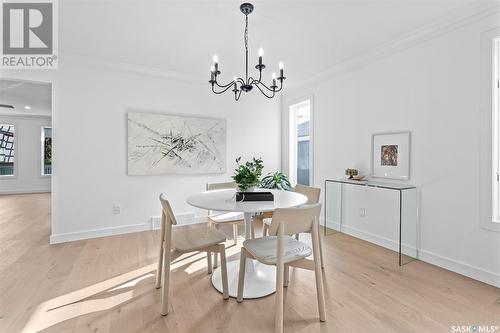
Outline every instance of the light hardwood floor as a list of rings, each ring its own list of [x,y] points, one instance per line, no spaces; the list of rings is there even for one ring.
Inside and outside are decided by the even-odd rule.
[[[211,286],[206,270],[206,261],[203,255],[185,257],[173,264],[171,286],[171,312],[166,318],[160,315],[160,291],[154,288],[154,272],[159,235],[157,231],[145,232],[53,245],[48,244],[50,229],[50,196],[46,194],[0,196],[0,332],[195,332],[272,332],[274,325],[274,295],[258,300],[246,300],[239,305],[234,298],[224,302],[221,295]],[[326,297],[327,322],[319,323],[313,272],[291,269],[291,282],[285,293],[285,332],[450,332],[452,325],[500,325],[500,289],[473,280],[422,262],[413,262],[401,268],[397,267],[396,253],[343,234],[337,234],[323,238],[325,265],[324,278]],[[228,255],[235,261],[238,257],[238,247],[227,241]]]

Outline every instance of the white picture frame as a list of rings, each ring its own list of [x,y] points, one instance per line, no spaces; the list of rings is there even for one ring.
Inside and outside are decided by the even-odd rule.
[[[375,178],[382,178],[398,180],[410,180],[410,166],[411,144],[411,131],[398,131],[396,132],[385,132],[372,134],[371,147],[371,176]]]

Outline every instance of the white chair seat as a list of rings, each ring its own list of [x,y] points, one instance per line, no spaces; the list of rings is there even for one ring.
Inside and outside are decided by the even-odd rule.
[[[226,236],[221,232],[215,229],[207,227],[196,227],[192,228],[180,229],[175,229],[173,233],[172,242],[172,248],[173,248],[181,252],[190,252],[195,251],[199,249],[210,247],[210,246],[225,242]]]
[[[272,265],[276,264],[277,244],[277,236],[266,236],[266,237],[244,240],[243,246],[256,258],[263,263]],[[312,250],[308,245],[289,236],[284,236],[284,263],[290,262],[308,257],[312,254]]]
[[[216,223],[237,222],[235,221],[244,220],[244,216],[243,213],[237,212],[227,212],[223,213],[220,213],[209,216],[210,220],[211,220]]]

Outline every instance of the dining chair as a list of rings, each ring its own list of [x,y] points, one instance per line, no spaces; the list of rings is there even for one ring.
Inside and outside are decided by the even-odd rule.
[[[159,254],[158,265],[155,285],[157,289],[163,287],[161,310],[161,315],[167,315],[169,311],[169,291],[170,269],[170,263],[183,254],[196,251],[203,252],[207,252],[207,265],[209,274],[212,272],[211,253],[220,253],[221,259],[221,270],[223,289],[223,298],[228,300],[228,283],[226,263],[225,247],[224,243],[226,239],[225,235],[219,231],[205,226],[201,227],[189,227],[180,229],[172,226],[178,224],[172,210],[169,201],[161,194],[160,199],[162,210]]]
[[[209,210],[208,213],[208,226],[214,226],[217,230],[221,224],[227,223],[232,224],[233,230],[233,241],[236,246],[238,239],[238,223],[244,222],[244,217],[243,213],[237,212],[220,212]],[[206,184],[206,190],[209,191],[227,189],[236,189],[236,183],[232,182],[226,182],[224,183],[210,183]]]
[[[293,191],[304,195],[308,198],[307,205],[319,203],[321,189],[313,187],[297,184]],[[261,220],[263,227],[263,236],[267,235],[271,221],[272,216],[272,212],[270,213],[265,213],[254,217],[254,220]],[[321,267],[324,268],[323,253],[321,237],[319,237],[319,245],[320,251]],[[294,237],[299,238],[299,233]]]
[[[209,210],[207,222],[209,227],[213,226],[218,230],[221,224],[232,224],[233,236],[233,241],[236,246],[238,242],[238,223],[244,223],[244,217],[243,213],[237,212],[220,212]],[[225,182],[223,183],[210,183],[206,184],[206,190],[208,191],[228,189],[236,189],[237,186],[235,182]],[[218,267],[218,257],[217,253],[214,253],[214,268]],[[254,229],[252,224],[251,234],[254,239]]]
[[[305,269],[313,270],[315,274],[317,297],[320,321],[326,321],[324,293],[321,266],[319,259],[319,225],[318,218],[321,208],[321,203],[295,208],[289,208],[275,209],[269,230],[269,236],[244,241],[241,251],[237,298],[238,303],[243,301],[244,282],[246,263],[247,258],[255,259],[264,264],[276,266],[276,296],[275,333],[283,333],[284,287],[288,287],[289,279],[289,266]],[[302,232],[310,232],[312,236],[312,249],[306,244],[290,236]],[[305,259],[312,254],[314,259]]]

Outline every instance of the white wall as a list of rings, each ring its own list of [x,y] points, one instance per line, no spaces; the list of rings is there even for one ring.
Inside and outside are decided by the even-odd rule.
[[[500,18],[495,14],[415,45],[321,82],[314,83],[284,97],[283,114],[288,102],[308,92],[314,95],[314,184],[323,187],[324,179],[342,177],[344,168],[355,167],[367,175],[370,171],[370,141],[372,133],[384,131],[412,130],[411,183],[418,186],[420,203],[420,258],[424,260],[500,287],[500,233],[481,228],[479,221],[479,179],[491,175],[479,173],[480,151],[489,149],[480,144],[480,41],[482,32],[499,26]],[[397,199],[384,192],[379,196],[356,189],[347,189],[345,219],[346,231],[386,246],[388,241],[397,242]],[[358,207],[367,207],[366,218],[358,218]],[[286,164],[286,140],[284,140],[282,165]],[[385,219],[381,217],[385,209],[389,210]],[[286,115],[282,115],[282,122],[285,126]],[[287,136],[284,127],[283,140]]]
[[[50,192],[51,186],[50,176],[41,176],[41,130],[42,126],[51,126],[51,122],[50,117],[44,116],[37,116],[33,117],[25,116],[10,116],[0,115],[0,124],[11,124],[15,125],[15,139],[17,142],[14,153],[16,157],[15,164],[15,177],[0,177],[0,194],[21,193]]]
[[[280,167],[280,112],[278,100],[269,100],[254,92],[244,96],[236,103],[230,93],[220,96],[213,95],[208,84],[190,84],[159,77],[136,74],[66,61],[62,54],[59,69],[54,71],[4,71],[0,74],[9,77],[53,82],[53,134],[54,152],[52,226],[51,242],[57,242],[148,229],[151,217],[160,215],[158,196],[160,192],[166,192],[176,213],[195,212],[198,216],[207,213],[188,206],[185,200],[189,194],[204,190],[206,182],[227,181],[234,170],[234,159],[241,154],[243,158],[262,157],[267,171],[274,171]],[[225,118],[227,122],[227,173],[223,175],[193,175],[127,176],[127,162],[126,114],[128,110],[137,110]],[[113,215],[113,204],[121,205],[121,214]]]

